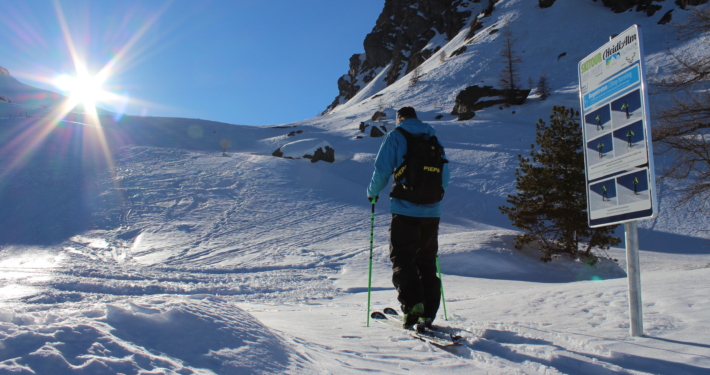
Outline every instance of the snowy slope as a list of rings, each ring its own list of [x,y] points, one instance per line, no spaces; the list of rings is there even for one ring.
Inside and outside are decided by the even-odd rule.
[[[614,14],[596,1],[557,1],[552,8],[539,9],[534,1],[502,0],[464,53],[441,63],[436,54],[422,65],[422,80],[410,89],[407,77],[384,89],[377,82],[331,114],[283,126],[247,127],[192,119],[101,116],[102,127],[94,127],[79,113],[57,122],[47,118],[0,118],[0,316],[0,374],[272,374],[441,373],[524,374],[703,374],[710,371],[710,300],[709,219],[670,210],[674,198],[662,196],[659,218],[639,223],[646,337],[630,338],[624,249],[616,248],[595,268],[567,258],[540,264],[537,253],[513,249],[515,230],[497,208],[513,190],[517,154],[529,151],[537,118],[547,118],[553,105],[577,106],[575,63],[614,34],[634,23],[642,24],[651,70],[663,72],[666,29],[638,12]],[[359,123],[370,119],[380,101],[392,107],[411,105],[435,127],[451,161],[452,181],[443,204],[440,249],[448,323],[441,309],[438,322],[460,330],[465,339],[463,346],[442,350],[383,326],[366,327],[370,208],[364,197],[381,140],[359,132]],[[450,113],[456,93],[471,84],[495,84],[499,68],[499,34],[489,32],[509,21],[524,53],[524,80],[546,70],[555,91],[546,102],[533,97],[522,106],[479,111],[473,120],[458,122]],[[388,254],[388,203],[385,199],[376,205],[372,307],[398,306],[391,283]],[[335,164],[272,157],[273,151],[287,144],[299,152],[324,143],[335,149]],[[442,47],[447,54],[463,45],[466,29]],[[577,23],[583,18],[600,20],[593,30]],[[231,141],[225,158],[218,144],[223,138]],[[382,123],[391,131],[392,119]]]

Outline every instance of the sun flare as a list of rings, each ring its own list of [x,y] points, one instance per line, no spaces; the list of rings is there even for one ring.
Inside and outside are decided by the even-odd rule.
[[[102,80],[95,76],[85,75],[81,75],[77,77],[66,75],[61,75],[55,79],[54,84],[61,90],[68,93],[69,99],[72,106],[82,103],[87,111],[94,111],[96,102],[106,99],[108,93],[102,89]]]

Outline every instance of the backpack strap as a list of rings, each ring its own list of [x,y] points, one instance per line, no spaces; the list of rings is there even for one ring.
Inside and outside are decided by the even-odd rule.
[[[394,129],[397,130],[405,137],[405,138],[408,142],[415,137],[409,132],[404,129],[400,126],[398,126]]]
[[[405,152],[404,159],[403,163],[395,169],[394,174],[393,172],[395,184],[400,182],[405,176],[405,172],[407,167],[407,160],[408,152]],[[415,137],[413,135],[399,126],[394,129],[399,131],[405,138],[408,146],[409,142]]]

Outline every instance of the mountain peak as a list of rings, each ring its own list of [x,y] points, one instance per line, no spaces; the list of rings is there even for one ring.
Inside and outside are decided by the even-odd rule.
[[[10,75],[9,71],[7,69],[0,66],[0,75]]]

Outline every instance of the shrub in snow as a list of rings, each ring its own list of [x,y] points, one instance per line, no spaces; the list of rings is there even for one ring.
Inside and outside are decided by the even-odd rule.
[[[516,236],[515,247],[519,249],[525,245],[536,246],[542,253],[541,261],[550,261],[555,254],[568,254],[575,258],[584,255],[590,264],[595,264],[597,257],[593,249],[607,250],[611,246],[618,245],[622,241],[613,235],[616,225],[593,229],[588,226],[587,213],[582,131],[578,121],[579,113],[561,106],[554,106],[549,127],[541,118],[536,125],[536,139],[539,149],[531,145],[530,159],[518,155],[519,167],[516,171],[516,186],[518,194],[508,195],[507,202],[513,206],[499,206],[500,211],[508,216],[514,225],[526,233]]]
[[[226,138],[224,138],[220,140],[219,144],[222,151],[222,156],[227,156],[226,151],[230,146],[230,140]]]
[[[419,81],[421,76],[422,76],[420,67],[421,66],[417,65],[410,74],[409,83],[409,87],[412,87],[416,85]]]

